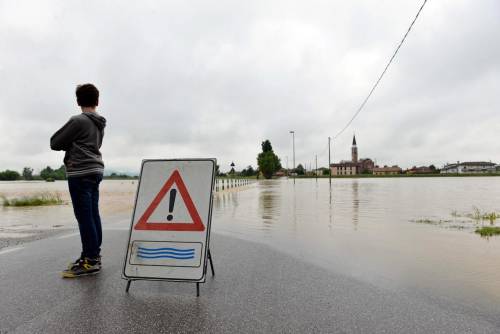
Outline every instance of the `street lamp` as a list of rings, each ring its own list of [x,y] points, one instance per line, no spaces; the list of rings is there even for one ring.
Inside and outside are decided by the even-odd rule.
[[[231,166],[230,174],[231,173],[232,173],[234,177],[235,172],[234,168],[235,166],[234,162],[231,162],[230,166]]]
[[[292,170],[294,171],[296,167],[295,162],[295,141],[294,137],[295,131],[291,130],[288,132],[292,134],[293,156],[293,166]]]
[[[231,187],[232,187],[236,186],[234,184],[234,180],[233,180],[235,177],[235,168],[234,170],[235,165],[234,162],[231,162],[230,166],[231,166],[230,174],[231,176]]]

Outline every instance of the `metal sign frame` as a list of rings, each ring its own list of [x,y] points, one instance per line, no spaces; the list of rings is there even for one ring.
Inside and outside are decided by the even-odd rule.
[[[144,159],[141,164],[141,169],[134,202],[134,209],[132,214],[130,227],[127,242],[122,272],[122,278],[127,280],[126,292],[128,292],[132,281],[141,280],[158,281],[179,282],[196,283],[197,291],[197,296],[199,296],[199,284],[206,282],[207,262],[210,261],[212,276],[215,276],[210,248],[210,241],[211,225],[213,206],[213,191],[215,183],[216,158],[196,158],[194,159]],[[199,279],[165,278],[152,277],[134,276],[127,275],[126,272],[127,263],[129,259],[130,247],[134,226],[139,195],[144,169],[144,165],[149,162],[189,162],[191,161],[198,161],[211,162],[212,166],[211,189],[209,195],[209,210],[206,225],[206,233],[204,254],[202,275]]]

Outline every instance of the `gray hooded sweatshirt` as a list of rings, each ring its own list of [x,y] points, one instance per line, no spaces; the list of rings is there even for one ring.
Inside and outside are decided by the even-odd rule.
[[[106,123],[106,119],[95,112],[82,112],[81,114],[72,116],[68,122],[51,137],[50,144],[52,150],[61,151],[66,151],[64,159],[64,163],[66,167],[66,173],[68,177],[77,177],[95,174],[103,174],[104,170],[104,165],[100,150],[104,134],[104,130]]]

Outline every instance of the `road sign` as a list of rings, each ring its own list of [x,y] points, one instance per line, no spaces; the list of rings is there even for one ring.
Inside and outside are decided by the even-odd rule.
[[[214,181],[215,159],[189,159],[185,160],[143,160],[128,242],[123,272],[123,277],[130,280],[143,279],[156,279],[178,281],[205,282],[208,246],[209,246],[212,203],[212,192]]]
[[[140,230],[160,230],[183,231],[203,231],[205,227],[202,222],[200,217],[178,170],[174,170],[174,171],[144,213],[137,224],[133,229]],[[190,216],[193,221],[192,223],[180,222],[174,222],[174,217],[172,214],[175,204],[177,189],[181,196]],[[169,214],[160,218],[160,221],[153,222],[149,221],[156,208],[157,210],[168,191],[169,195]]]

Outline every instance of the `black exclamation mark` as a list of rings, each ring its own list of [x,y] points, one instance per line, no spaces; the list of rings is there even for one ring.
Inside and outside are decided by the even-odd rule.
[[[167,216],[167,220],[170,221],[173,219],[173,215],[171,214],[174,208],[175,201],[177,190],[175,189],[171,189],[170,194],[169,209],[169,213],[171,213]]]

